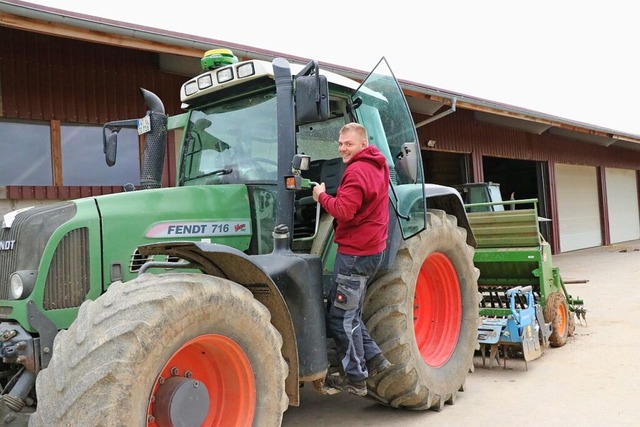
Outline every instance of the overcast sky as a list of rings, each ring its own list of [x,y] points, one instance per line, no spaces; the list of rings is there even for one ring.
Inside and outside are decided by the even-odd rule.
[[[396,77],[446,90],[507,104],[640,136],[640,96],[638,48],[640,37],[637,8],[632,1],[520,0],[491,1],[395,0],[389,2],[353,0],[326,0],[306,1],[282,0],[186,1],[176,2],[127,0],[90,1],[84,0],[31,0],[31,2],[80,13],[237,43],[368,71],[384,56]]]

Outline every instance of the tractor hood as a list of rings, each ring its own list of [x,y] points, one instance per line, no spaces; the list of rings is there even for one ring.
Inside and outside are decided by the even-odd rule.
[[[95,198],[101,220],[102,229],[104,281],[107,285],[116,280],[128,280],[134,276],[146,259],[137,253],[137,246],[145,244],[179,240],[212,242],[227,245],[243,251],[249,247],[252,234],[252,222],[247,188],[243,185],[224,185],[222,186],[198,186],[156,189],[116,194]]]

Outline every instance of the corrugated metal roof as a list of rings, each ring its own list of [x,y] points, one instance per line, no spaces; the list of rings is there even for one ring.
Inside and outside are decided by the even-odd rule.
[[[232,49],[238,57],[269,60],[277,57],[286,57],[293,62],[307,63],[310,59],[229,42],[101,18],[47,7],[26,2],[0,0],[0,25],[108,44],[115,44],[164,54],[200,58],[203,52],[210,49],[223,47]],[[604,146],[640,150],[640,136],[581,122],[566,119],[544,113],[450,91],[415,82],[400,80],[401,85],[405,91],[412,110],[429,116],[445,108],[463,108],[477,112],[475,119],[536,134],[547,132],[565,136],[588,143]],[[364,79],[369,72],[323,62],[321,67],[358,80]],[[113,37],[118,37],[117,44]]]

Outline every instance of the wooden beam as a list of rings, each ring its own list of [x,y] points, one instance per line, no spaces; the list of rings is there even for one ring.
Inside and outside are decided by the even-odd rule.
[[[204,53],[202,49],[182,47],[169,44],[151,41],[124,35],[118,35],[61,24],[24,17],[2,12],[0,12],[0,26],[5,26],[11,28],[39,33],[54,36],[74,39],[108,45],[183,56],[200,58]]]
[[[50,120],[50,134],[51,154],[52,176],[53,186],[63,186],[62,154],[61,143],[61,128],[59,120]]]

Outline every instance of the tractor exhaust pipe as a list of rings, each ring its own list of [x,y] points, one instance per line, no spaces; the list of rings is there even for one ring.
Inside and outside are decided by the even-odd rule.
[[[289,64],[284,58],[276,58],[272,61],[276,85],[277,99],[278,147],[278,176],[282,177],[290,174],[291,168],[291,161],[295,154],[295,120],[294,101],[292,77]],[[277,205],[275,222],[276,226],[282,225],[293,231],[294,193],[286,189],[285,181],[280,178],[277,189]],[[291,236],[287,234],[287,242],[291,244]]]
[[[140,88],[142,95],[149,110],[147,114],[149,117],[151,127],[151,131],[145,134],[145,140],[141,170],[140,182],[142,189],[160,188],[162,179],[167,139],[167,125],[168,119],[162,102],[155,94],[147,90]]]
[[[158,96],[144,88],[140,88],[141,93],[148,108],[147,115],[142,119],[133,119],[109,122],[103,125],[103,149],[107,165],[110,167],[116,164],[118,132],[123,128],[139,128],[148,127],[149,131],[145,132],[145,141],[140,173],[140,181],[142,189],[160,188],[161,184],[167,140],[167,128],[168,120],[163,104]]]

